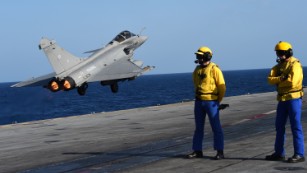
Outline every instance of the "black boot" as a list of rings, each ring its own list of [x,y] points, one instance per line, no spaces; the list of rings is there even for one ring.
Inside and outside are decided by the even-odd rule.
[[[274,153],[271,155],[267,155],[265,158],[265,160],[274,161],[284,161],[285,159],[285,157],[283,156],[278,155]]]
[[[195,151],[190,154],[186,155],[185,159],[186,158],[190,159],[195,158],[202,158],[203,156],[203,152],[201,151]]]
[[[303,162],[305,161],[305,158],[302,156],[300,156],[296,154],[290,158],[288,158],[288,162],[290,163],[294,163]]]
[[[220,160],[225,158],[224,155],[224,154],[223,150],[218,150],[216,156],[215,155],[214,160]]]

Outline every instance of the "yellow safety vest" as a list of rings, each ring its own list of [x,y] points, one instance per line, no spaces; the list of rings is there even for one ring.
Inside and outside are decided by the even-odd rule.
[[[195,91],[195,95],[196,99],[205,100],[217,100],[221,102],[225,94],[226,88],[224,78],[222,73],[218,66],[212,62],[210,62],[207,66],[203,67],[199,65],[196,67],[193,73],[193,79]]]
[[[298,59],[294,57],[290,57],[289,61],[286,61],[278,64],[273,67],[268,77],[268,80],[269,84],[276,85],[277,87],[277,93],[278,91],[277,100],[280,101],[285,101],[302,97],[304,93],[303,92],[303,88],[302,84],[303,80],[303,71],[302,66]]]

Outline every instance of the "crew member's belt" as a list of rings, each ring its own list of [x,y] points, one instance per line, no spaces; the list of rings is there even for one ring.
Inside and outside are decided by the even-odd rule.
[[[303,92],[303,87],[302,89],[288,92],[284,93],[278,93],[279,96],[281,96],[292,93],[299,92]]]
[[[202,100],[198,97],[200,97],[204,95],[213,95],[218,96],[218,94],[210,93],[203,93],[201,94],[196,94],[195,100]]]

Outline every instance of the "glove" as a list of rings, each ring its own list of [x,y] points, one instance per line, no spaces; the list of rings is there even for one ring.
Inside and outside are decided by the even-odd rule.
[[[284,81],[288,79],[288,75],[281,75],[280,78],[281,81]]]

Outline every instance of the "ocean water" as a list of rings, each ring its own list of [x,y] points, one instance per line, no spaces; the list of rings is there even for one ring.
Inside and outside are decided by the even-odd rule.
[[[11,88],[12,83],[0,83],[0,125],[53,118],[93,113],[104,112],[151,106],[161,105],[186,101],[190,101],[194,99],[192,77],[192,73],[181,73],[177,74],[149,75],[140,76],[136,80],[121,82],[119,84],[119,92],[115,94],[111,92],[109,86],[101,86],[99,82],[90,84],[85,96],[79,96],[75,90],[67,92],[62,91],[53,93],[46,89],[39,87],[33,87]],[[275,87],[267,84],[267,75],[271,69],[261,69],[257,70],[249,70],[223,71],[227,89],[226,96],[230,96],[259,93],[275,91]],[[306,86],[306,79],[303,85]],[[303,71],[307,72],[306,67]]]

